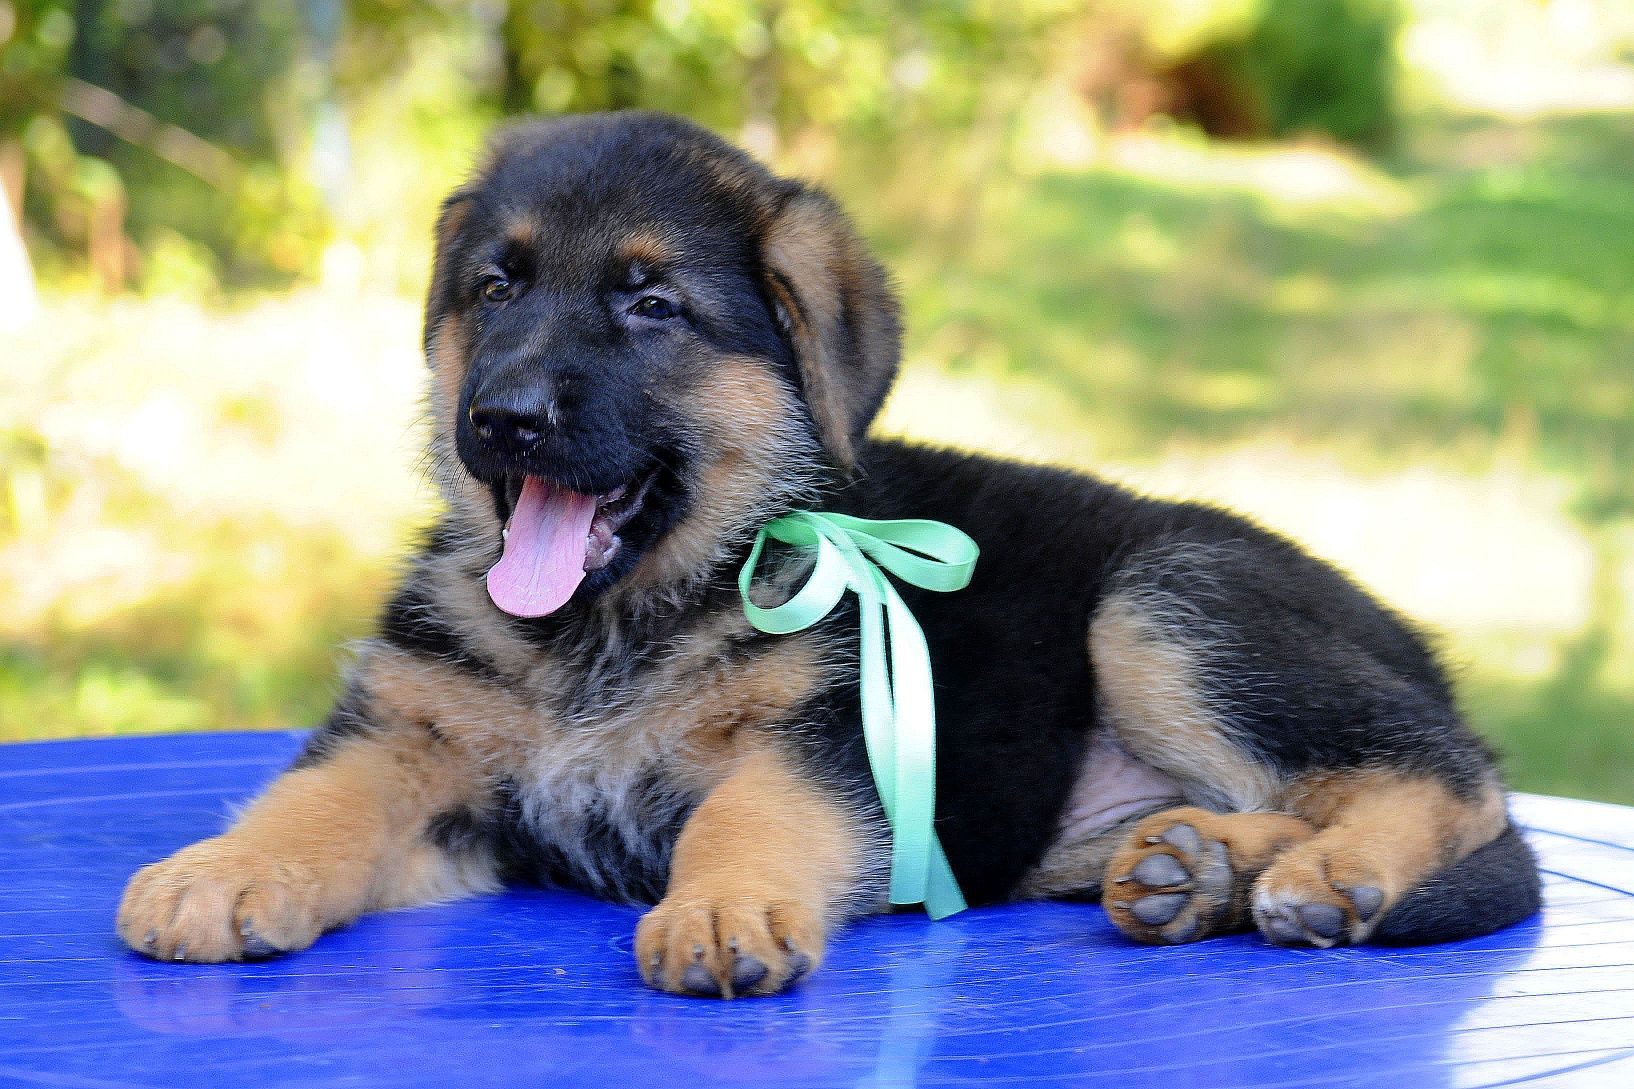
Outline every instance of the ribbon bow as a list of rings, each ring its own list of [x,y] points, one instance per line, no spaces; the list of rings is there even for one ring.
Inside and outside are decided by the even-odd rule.
[[[978,554],[976,542],[953,526],[929,520],[868,520],[835,513],[798,512],[771,521],[760,529],[738,581],[746,614],[753,627],[774,635],[807,629],[831,613],[848,589],[856,593],[860,607],[860,700],[867,755],[893,838],[889,900],[893,904],[923,904],[930,918],[941,919],[967,907],[934,829],[935,773],[935,715],[929,651],[920,627],[884,572],[920,588],[944,593],[968,586]],[[785,604],[768,609],[750,602],[749,590],[768,538],[798,549],[815,550],[817,562],[803,586]]]

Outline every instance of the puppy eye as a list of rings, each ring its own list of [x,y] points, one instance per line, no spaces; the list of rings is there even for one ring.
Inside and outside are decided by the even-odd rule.
[[[491,302],[503,302],[508,300],[512,297],[514,290],[513,282],[503,277],[495,277],[485,279],[481,290],[483,298]]]
[[[632,308],[632,313],[642,317],[654,320],[667,320],[678,316],[680,312],[676,304],[665,298],[654,295],[647,295],[639,299]]]

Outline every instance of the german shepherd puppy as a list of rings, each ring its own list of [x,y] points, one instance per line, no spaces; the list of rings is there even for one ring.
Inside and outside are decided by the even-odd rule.
[[[1512,825],[1492,756],[1465,723],[1423,637],[1333,569],[1246,520],[1203,505],[1153,501],[1084,475],[866,437],[899,363],[899,312],[885,276],[831,198],[775,175],[711,134],[667,115],[620,113],[526,123],[499,137],[479,174],[443,206],[425,326],[435,424],[432,457],[447,506],[357,657],[337,705],[295,764],[221,834],[138,872],[127,887],[116,925],[133,950],[161,959],[222,962],[295,951],[365,912],[483,893],[520,879],[653,906],[635,935],[638,972],[657,989],[714,996],[776,993],[818,966],[831,931],[851,916],[885,910],[890,839],[861,741],[855,608],[798,635],[767,636],[748,625],[735,581],[758,526],[795,509],[943,520],[972,534],[983,552],[969,589],[948,595],[902,590],[928,637],[938,692],[937,832],[970,903],[1099,896],[1115,925],[1138,942],[1179,943],[1252,927],[1282,945],[1441,941],[1488,933],[1538,910],[1536,864]],[[810,559],[788,552],[772,560],[755,592],[775,604],[808,572]]]

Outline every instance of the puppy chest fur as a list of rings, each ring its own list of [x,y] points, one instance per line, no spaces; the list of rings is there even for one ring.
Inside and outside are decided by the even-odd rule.
[[[471,668],[376,641],[364,646],[353,680],[371,728],[422,729],[459,754],[461,766],[480,769],[465,801],[431,817],[425,835],[455,855],[487,859],[504,877],[585,891],[621,902],[652,902],[663,894],[676,835],[697,804],[744,762],[789,744],[778,728],[823,683],[826,651],[816,638],[787,638],[758,644],[740,616],[713,617],[674,637],[667,654],[641,664],[606,647],[565,646],[555,652],[512,646],[507,661],[532,660],[532,668],[518,677],[485,676]],[[596,673],[582,666],[583,655],[623,661],[626,668]],[[751,642],[750,650],[722,654],[736,637]]]

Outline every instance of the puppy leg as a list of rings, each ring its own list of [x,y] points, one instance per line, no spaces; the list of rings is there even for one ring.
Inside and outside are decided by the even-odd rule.
[[[1180,807],[1155,814],[1139,822],[1106,868],[1103,901],[1110,918],[1127,936],[1149,943],[1182,943],[1247,927],[1250,917],[1250,892],[1255,880],[1284,851],[1309,839],[1316,830],[1303,819],[1279,813],[1214,813],[1194,807]]]
[[[677,838],[667,895],[639,924],[634,948],[639,968],[648,984],[666,991],[711,996],[774,993],[813,970],[821,960],[828,931],[857,885],[863,854],[862,837],[854,818],[776,755],[764,749],[751,755],[699,805]]]
[[[1098,684],[1102,719],[1130,754],[1174,778],[1188,798],[1206,805],[1166,810],[1142,820],[1108,864],[1102,887],[1103,903],[1115,925],[1135,940],[1153,943],[1185,943],[1247,926],[1251,884],[1280,851],[1313,835],[1314,827],[1297,817],[1267,811],[1281,790],[1276,774],[1232,730],[1217,699],[1206,689],[1200,656],[1149,597],[1130,593],[1110,597],[1098,610],[1091,626],[1090,653]]]
[[[1313,837],[1284,853],[1258,878],[1252,893],[1254,921],[1267,938],[1280,944],[1326,946],[1365,941],[1397,902],[1427,879],[1495,839],[1507,825],[1502,790],[1495,781],[1468,797],[1461,797],[1440,781],[1393,771],[1311,774],[1295,782],[1290,792],[1289,807],[1322,829]]]
[[[429,819],[465,801],[477,780],[453,754],[424,731],[395,730],[348,739],[317,762],[284,774],[252,805],[226,834],[196,843],[168,859],[141,869],[128,883],[117,917],[117,932],[132,949],[154,958],[208,962],[258,958],[307,947],[324,931],[348,923],[365,911],[434,901],[496,886],[491,863],[477,855],[450,856],[426,835]]]
[[[1432,941],[1492,932],[1537,909],[1536,867],[1518,836],[1507,833],[1502,791],[1489,754],[1457,713],[1448,685],[1422,642],[1330,572],[1245,540],[1159,549],[1130,563],[1092,617],[1090,639],[1099,717],[1129,753],[1176,779],[1190,802],[1225,815],[1281,811],[1316,830],[1265,867],[1250,896],[1254,922],[1275,942],[1324,946],[1365,940]],[[1177,940],[1193,923],[1186,882],[1207,884],[1182,850],[1153,846],[1157,859],[1125,858],[1123,877],[1145,864],[1144,896],[1118,895],[1150,940]],[[1213,852],[1199,830],[1204,863]]]

